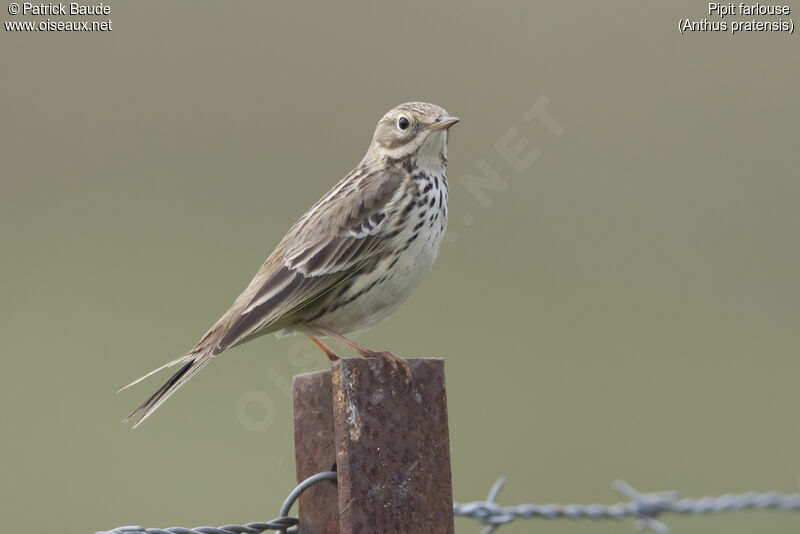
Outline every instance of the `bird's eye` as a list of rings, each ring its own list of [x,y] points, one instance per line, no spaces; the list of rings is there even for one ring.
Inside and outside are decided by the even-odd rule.
[[[400,117],[398,120],[397,125],[400,130],[406,130],[409,126],[409,120],[405,117]]]

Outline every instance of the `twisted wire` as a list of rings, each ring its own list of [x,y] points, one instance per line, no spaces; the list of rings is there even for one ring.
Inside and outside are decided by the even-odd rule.
[[[648,529],[660,534],[666,534],[670,531],[666,524],[656,518],[662,514],[669,513],[696,515],[751,509],[800,510],[800,493],[784,494],[777,492],[753,492],[735,493],[697,498],[681,498],[676,491],[641,493],[624,481],[615,481],[612,486],[630,500],[610,505],[596,504],[548,504],[544,505],[526,504],[504,507],[495,502],[505,483],[505,478],[501,478],[494,484],[486,500],[460,504],[454,503],[454,515],[473,519],[487,526],[481,534],[491,534],[501,526],[519,519],[619,520],[634,517],[638,529]],[[294,503],[305,490],[323,480],[337,481],[336,471],[319,473],[301,482],[287,497],[281,508],[279,517],[267,522],[254,522],[241,525],[232,524],[216,527],[205,526],[192,528],[174,527],[164,529],[135,526],[120,527],[96,534],[260,534],[266,531],[276,531],[287,534],[297,534],[298,518],[288,516]]]
[[[695,515],[750,509],[800,510],[800,493],[786,494],[775,492],[726,494],[716,497],[709,496],[698,498],[680,498],[677,491],[641,493],[624,481],[614,481],[613,487],[631,500],[626,502],[609,505],[595,504],[573,504],[567,505],[555,504],[539,505],[531,504],[503,507],[494,502],[506,481],[502,478],[495,483],[486,500],[462,504],[454,503],[455,516],[472,518],[487,526],[481,534],[490,534],[503,525],[519,519],[531,519],[538,518],[551,520],[564,519],[577,520],[582,519],[597,520],[635,518],[637,528],[651,530],[659,534],[668,534],[668,526],[656,518],[663,513],[671,513]]]
[[[230,524],[218,527],[205,526],[192,528],[172,527],[164,529],[158,528],[146,528],[139,526],[131,526],[119,527],[110,531],[99,532],[96,534],[259,534],[270,530],[288,534],[297,534],[298,519],[294,517],[287,517],[294,503],[305,490],[317,483],[324,480],[337,480],[337,472],[330,471],[316,474],[302,481],[287,497],[281,508],[279,518],[266,522],[254,522],[241,525]]]

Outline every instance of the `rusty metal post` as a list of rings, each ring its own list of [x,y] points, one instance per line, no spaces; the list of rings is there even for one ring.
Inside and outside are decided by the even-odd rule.
[[[336,458],[333,430],[333,417],[331,371],[320,371],[295,376],[293,383],[294,430],[295,442],[296,472],[298,483],[317,473],[334,469]],[[336,484],[332,481],[324,481],[309,488],[299,497],[299,534],[338,534],[339,530],[338,496]]]
[[[454,533],[449,438],[445,390],[444,359],[408,360],[413,379],[406,385],[403,373],[395,371],[389,362],[381,359],[345,359],[334,362],[332,380],[334,400],[334,428],[339,479],[340,534],[425,532],[431,534],[450,534]]]
[[[444,371],[444,361],[437,359],[408,360],[413,378],[409,384],[405,383],[403,373],[395,371],[389,362],[379,359],[343,359],[334,363],[332,371],[297,376],[295,380],[295,433],[298,481],[314,474],[314,470],[327,470],[334,451],[338,474],[338,529],[333,524],[330,493],[320,494],[308,492],[300,499],[300,534],[334,533],[345,534],[421,532],[439,534],[454,534],[453,509]]]

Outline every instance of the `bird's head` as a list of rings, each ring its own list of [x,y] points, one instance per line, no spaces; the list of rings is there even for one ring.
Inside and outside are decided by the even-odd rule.
[[[436,105],[422,102],[410,102],[399,105],[388,112],[378,122],[368,154],[377,157],[383,156],[398,159],[414,154],[418,159],[429,160],[431,164],[445,164],[448,129],[461,119],[448,115],[446,110]]]

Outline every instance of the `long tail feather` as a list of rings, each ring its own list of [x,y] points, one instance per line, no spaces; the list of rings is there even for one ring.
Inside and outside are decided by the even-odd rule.
[[[132,428],[138,427],[145,420],[164,402],[209,362],[213,356],[209,350],[197,353],[191,353],[181,358],[174,360],[132,383],[132,385],[160,370],[180,363],[187,362],[176,372],[158,389],[126,417],[127,421],[139,415]]]
[[[187,354],[179,357],[149,372],[123,387],[116,392],[119,393],[137,384],[155,374],[165,369],[186,361],[192,358],[194,356],[191,354]]]

